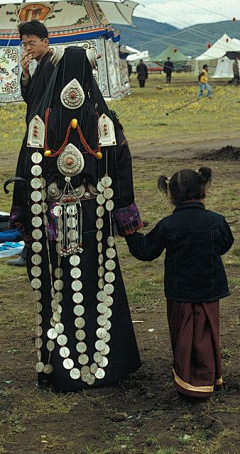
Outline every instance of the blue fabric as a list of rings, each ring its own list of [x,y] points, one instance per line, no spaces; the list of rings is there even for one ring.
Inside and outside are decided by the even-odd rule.
[[[12,229],[8,230],[2,231],[0,233],[0,243],[5,243],[10,241],[11,242],[18,241],[22,239],[22,234],[20,230],[21,229]]]

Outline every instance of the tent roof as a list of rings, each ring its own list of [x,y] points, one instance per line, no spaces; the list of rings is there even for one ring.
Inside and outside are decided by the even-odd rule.
[[[125,0],[121,3],[110,1],[92,1],[86,0],[66,1],[61,0],[56,2],[48,1],[43,1],[31,2],[27,1],[22,3],[18,0],[14,3],[4,3],[0,0],[0,46],[12,45],[10,46],[19,45],[20,40],[17,26],[19,22],[36,19],[44,22],[48,29],[51,44],[79,41],[77,40],[96,38],[106,33],[109,23],[118,18],[118,22],[124,24],[131,24],[133,11],[137,3],[129,0]]]
[[[170,46],[166,49],[156,57],[151,59],[153,60],[151,61],[166,61],[168,56],[169,57],[170,57],[173,63],[174,62],[182,62],[186,60],[188,58],[176,48],[172,46]]]
[[[208,60],[217,59],[222,57],[229,51],[235,51],[240,50],[240,43],[237,43],[233,40],[225,33],[222,37],[215,42],[209,49],[195,59],[198,60]]]

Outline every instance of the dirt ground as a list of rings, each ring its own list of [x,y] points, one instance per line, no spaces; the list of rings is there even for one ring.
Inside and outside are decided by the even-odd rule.
[[[233,289],[232,294],[226,303],[222,303],[221,329],[224,375],[226,386],[224,391],[216,394],[210,401],[197,403],[185,402],[177,394],[173,387],[171,375],[171,354],[164,299],[159,297],[150,307],[145,309],[141,306],[130,307],[143,366],[132,376],[115,386],[89,390],[75,394],[55,394],[51,391],[36,390],[34,386],[36,379],[34,370],[35,358],[32,325],[22,329],[21,317],[28,311],[31,298],[31,291],[24,273],[11,281],[12,305],[19,305],[19,322],[16,326],[11,313],[7,314],[7,326],[1,325],[0,335],[1,351],[1,399],[2,427],[5,432],[0,450],[0,454],[39,454],[44,452],[74,454],[175,454],[179,453],[234,454],[240,453],[240,382],[239,359],[240,298],[238,284]],[[212,135],[208,137],[207,143],[199,136],[180,138],[176,141],[166,140],[160,145],[154,142],[130,144],[132,153],[134,159],[162,158],[182,161],[213,153],[221,154],[226,147],[233,147],[229,157],[231,161],[239,144],[239,136],[220,139]],[[6,302],[9,290],[3,289],[0,301],[0,307],[4,313],[7,309]],[[20,302],[17,292],[21,287],[28,297]],[[235,268],[238,278],[239,268]]]

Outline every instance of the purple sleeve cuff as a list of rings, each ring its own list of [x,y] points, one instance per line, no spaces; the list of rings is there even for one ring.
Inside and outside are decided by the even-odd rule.
[[[23,215],[22,208],[23,207],[19,206],[12,205],[12,206],[9,219],[9,227],[10,229],[21,228],[22,226],[22,221]]]
[[[143,226],[138,210],[138,209],[135,203],[134,203],[130,205],[130,206],[117,209],[114,210],[114,215],[118,232],[119,234],[123,236],[132,234]]]

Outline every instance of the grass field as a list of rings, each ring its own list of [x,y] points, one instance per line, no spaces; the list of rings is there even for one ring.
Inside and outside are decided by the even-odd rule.
[[[118,251],[132,315],[134,321],[141,322],[134,325],[143,365],[140,371],[117,387],[89,390],[76,394],[56,394],[35,389],[34,318],[32,307],[32,296],[25,269],[8,267],[5,259],[1,259],[0,276],[0,332],[1,352],[0,399],[1,405],[0,428],[0,454],[37,454],[46,453],[59,454],[236,454],[240,454],[240,395],[239,349],[240,313],[240,240],[239,203],[240,198],[239,167],[238,161],[207,161],[207,165],[213,169],[213,183],[207,198],[207,207],[225,215],[231,226],[235,237],[235,244],[224,259],[232,294],[221,306],[221,315],[223,363],[226,389],[207,402],[196,405],[180,401],[173,388],[171,378],[171,352],[166,320],[165,302],[163,292],[163,257],[148,264],[136,261],[129,253],[123,239],[117,238]],[[232,86],[213,84],[213,100],[203,99],[167,116],[166,112],[181,106],[196,97],[197,87],[192,74],[174,74],[172,86],[165,86],[164,76],[150,76],[144,90],[138,89],[136,80],[132,76],[132,95],[122,100],[111,102],[110,107],[116,110],[124,127],[127,138],[133,143],[149,139],[160,140],[169,137],[169,144],[177,142],[179,135],[189,138],[202,133],[208,141],[208,133],[226,137],[237,134],[239,129],[239,89]],[[144,159],[134,158],[133,165],[136,200],[142,217],[149,222],[148,230],[152,228],[159,219],[173,211],[169,201],[156,190],[156,181],[160,172],[169,175],[184,166],[195,169],[205,163],[197,157],[186,160],[168,158],[147,158],[151,145],[150,141]],[[0,171],[0,210],[11,210],[11,193],[7,196],[3,193],[2,183],[13,174],[25,127],[24,123],[25,109],[23,104],[12,105],[0,107],[1,122],[0,127],[0,152],[2,164]]]

